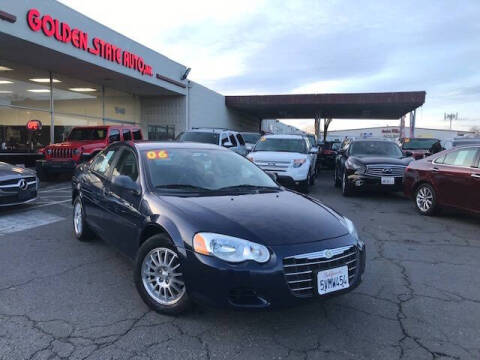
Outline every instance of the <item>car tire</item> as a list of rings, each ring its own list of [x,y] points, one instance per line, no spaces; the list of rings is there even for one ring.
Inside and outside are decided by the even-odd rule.
[[[136,287],[143,301],[153,310],[159,313],[169,315],[176,315],[185,312],[190,308],[191,304],[183,277],[181,260],[176,249],[172,246],[170,238],[164,234],[158,234],[151,237],[144,242],[137,253],[136,262],[134,272],[134,279]]]
[[[353,190],[347,179],[347,176],[345,170],[342,177],[341,188],[342,186],[342,195],[346,197],[351,196],[353,192]]]
[[[315,172],[310,176],[309,185],[312,186],[315,184],[315,180],[317,173]]]
[[[76,238],[81,241],[90,241],[94,237],[92,232],[90,228],[86,222],[85,212],[81,198],[77,196],[74,201],[73,210],[73,231]]]
[[[429,183],[424,183],[416,188],[414,200],[418,212],[423,215],[428,216],[434,215],[438,209],[435,190]]]
[[[307,193],[309,193],[309,187],[311,180],[310,181],[311,176],[310,173],[309,173],[306,180],[300,182],[299,187],[299,191],[306,194]]]
[[[341,182],[338,177],[337,171],[337,167],[335,165],[334,180],[334,186],[338,188],[339,187],[341,186]]]

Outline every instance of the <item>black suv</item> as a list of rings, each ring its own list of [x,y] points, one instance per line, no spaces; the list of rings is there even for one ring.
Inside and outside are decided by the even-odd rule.
[[[335,173],[334,178],[335,186],[341,186],[343,195],[346,196],[350,195],[356,190],[372,190],[374,189],[394,191],[401,191],[403,187],[403,177],[405,169],[413,159],[410,157],[405,157],[398,145],[391,141],[382,139],[360,139],[356,140],[348,139],[344,141],[335,161]]]

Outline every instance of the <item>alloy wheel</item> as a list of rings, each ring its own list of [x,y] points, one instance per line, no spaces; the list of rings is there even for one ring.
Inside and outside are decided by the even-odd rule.
[[[183,274],[179,271],[180,261],[176,253],[168,248],[153,248],[145,257],[142,264],[142,273],[141,273],[143,285],[150,297],[161,305],[172,305],[177,303],[184,295],[186,290],[183,278]]]
[[[75,203],[74,212],[74,218],[73,220],[74,224],[74,228],[76,235],[81,235],[82,233],[82,205],[80,201],[78,201]]]
[[[428,212],[431,208],[433,204],[434,198],[433,194],[430,188],[426,187],[427,186],[423,186],[417,191],[416,202],[416,203],[419,209],[423,212]]]

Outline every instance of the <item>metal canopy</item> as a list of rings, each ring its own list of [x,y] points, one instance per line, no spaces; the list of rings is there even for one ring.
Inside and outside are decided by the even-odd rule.
[[[273,118],[303,118],[307,119],[318,118],[353,119],[398,119],[424,104],[426,91],[408,92],[363,93],[315,94],[269,95],[235,96],[226,96],[226,105],[230,108],[264,119]]]

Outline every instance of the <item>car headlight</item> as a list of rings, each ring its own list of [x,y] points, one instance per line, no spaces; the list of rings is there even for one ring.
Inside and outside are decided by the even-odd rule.
[[[213,233],[197,233],[193,239],[193,245],[195,252],[205,255],[214,256],[228,262],[237,263],[249,260],[252,260],[259,263],[266,263],[270,258],[270,252],[265,246],[245,240],[230,236]]]
[[[364,174],[366,171],[366,167],[362,164],[352,161],[349,159],[348,161],[347,159],[346,165],[348,168],[353,170],[358,174]]]
[[[50,155],[52,154],[52,149],[47,149],[46,152],[49,156]]]
[[[355,226],[351,220],[345,217],[344,218],[346,227],[351,236],[355,238],[358,242],[361,247],[363,247],[364,243],[360,238],[357,231]]]
[[[73,154],[76,155],[80,154],[81,153],[81,149],[77,148],[73,150]]]
[[[306,161],[306,159],[295,159],[293,162],[293,167],[296,168],[297,168],[303,165]]]

